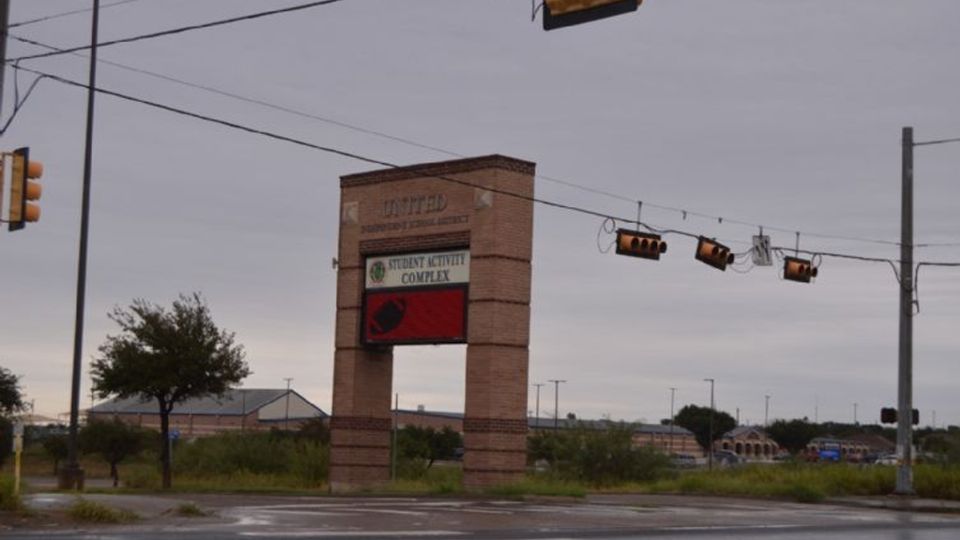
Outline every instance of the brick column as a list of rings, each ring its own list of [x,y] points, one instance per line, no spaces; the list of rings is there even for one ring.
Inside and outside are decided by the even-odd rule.
[[[341,218],[337,291],[337,303],[332,412],[330,421],[331,437],[329,480],[332,492],[347,492],[362,488],[384,484],[390,480],[390,398],[392,386],[392,349],[370,349],[362,347],[359,339],[364,270],[360,252],[358,224],[348,212],[343,212]]]
[[[466,373],[464,483],[468,489],[516,481],[522,478],[526,465],[529,318],[533,214],[531,202],[500,194],[489,192],[481,195],[488,201],[487,207],[477,209],[471,232],[471,279]],[[533,175],[498,170],[487,176],[485,184],[497,189],[533,196]]]
[[[527,387],[533,211],[532,202],[496,192],[507,191],[532,197],[534,164],[504,156],[494,155],[341,176],[341,204],[333,399],[331,426],[330,490],[338,492],[379,485],[389,480],[390,461],[391,395],[393,366],[392,349],[364,347],[360,340],[362,296],[365,279],[364,255],[470,248],[466,380],[464,483],[471,488],[519,480],[526,469]]]

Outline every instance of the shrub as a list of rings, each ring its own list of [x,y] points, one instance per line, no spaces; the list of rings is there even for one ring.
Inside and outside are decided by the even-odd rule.
[[[123,509],[116,509],[100,503],[81,498],[67,510],[67,515],[72,519],[79,522],[100,523],[124,523],[134,521],[140,519],[138,515],[131,511]]]
[[[184,474],[199,478],[211,478],[217,476],[233,476],[247,474],[281,476],[289,477],[292,485],[307,487],[320,485],[326,480],[329,457],[329,446],[306,438],[299,438],[278,433],[227,433],[195,440],[178,448],[174,457],[174,467],[178,474]]]
[[[628,424],[611,424],[604,430],[590,429],[580,424],[577,428],[554,432],[538,432],[529,439],[528,450],[528,459],[532,462],[543,459],[550,462],[553,473],[563,480],[583,482],[596,486],[608,486],[628,482],[647,482],[671,475],[670,461],[668,457],[648,447],[634,448],[632,441],[632,430]]]
[[[194,503],[189,502],[179,504],[173,511],[177,515],[183,517],[206,517],[212,515],[212,513],[202,509]]]
[[[127,467],[124,482],[125,487],[137,489],[159,489],[162,484],[162,478],[160,472],[155,465],[143,464],[138,464]]]
[[[12,478],[4,476],[0,476],[0,511],[18,511],[23,509],[23,505],[19,495],[14,494],[14,481]]]

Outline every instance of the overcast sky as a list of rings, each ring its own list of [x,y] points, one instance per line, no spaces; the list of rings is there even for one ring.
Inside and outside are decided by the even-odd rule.
[[[765,225],[775,244],[793,246],[795,235],[770,229],[800,230],[800,248],[897,259],[898,246],[816,237],[815,233],[899,242],[900,129],[912,124],[918,140],[960,137],[960,4],[954,0],[810,0],[796,3],[759,0],[648,0],[636,13],[545,34],[524,0],[348,0],[325,7],[100,49],[101,58],[467,156],[499,153],[537,162],[537,174],[624,196],[621,200],[537,178],[538,197],[630,218],[643,200],[643,221],[718,238],[742,252],[758,229],[732,220]],[[779,280],[777,267],[720,272],[693,259],[695,240],[673,234],[660,262],[602,254],[598,248],[599,219],[538,205],[535,214],[530,382],[567,379],[560,389],[560,414],[653,421],[669,416],[670,387],[677,388],[676,405],[709,403],[709,378],[715,378],[717,406],[750,422],[763,422],[765,395],[770,395],[770,417],[847,421],[876,422],[881,406],[896,406],[898,291],[890,265],[824,258],[817,283],[807,285]],[[201,291],[220,325],[237,333],[253,372],[245,387],[281,387],[292,376],[294,388],[329,412],[331,397],[339,175],[371,170],[370,165],[99,95],[96,113],[82,405],[89,406],[89,363],[114,326],[105,314],[139,297],[167,305],[181,292]],[[25,145],[45,166],[42,221],[0,238],[0,365],[15,372],[39,414],[57,415],[69,408],[86,103],[86,91],[43,80],[2,139],[4,151]],[[449,158],[447,154],[101,64],[98,86],[403,165]],[[915,402],[924,423],[960,423],[960,269],[923,268],[920,275],[920,313],[915,320]],[[960,143],[916,149],[916,241],[957,244],[916,250],[918,260],[960,261]],[[463,411],[464,346],[397,347],[394,384],[402,407]],[[101,10],[101,41],[295,4],[246,0],[137,0]],[[63,47],[89,43],[90,12],[14,28],[12,34]],[[12,1],[11,23],[88,6],[79,0]],[[22,64],[84,82],[88,67],[85,58],[62,56]],[[7,69],[3,117],[12,109],[13,71]],[[10,40],[9,58],[42,50]],[[553,385],[542,388],[541,411],[553,413]],[[688,217],[653,205],[687,209]]]

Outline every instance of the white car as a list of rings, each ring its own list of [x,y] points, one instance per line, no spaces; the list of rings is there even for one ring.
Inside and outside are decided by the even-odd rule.
[[[899,459],[897,455],[893,454],[888,454],[890,455],[885,455],[878,458],[875,463],[879,465],[899,465]]]

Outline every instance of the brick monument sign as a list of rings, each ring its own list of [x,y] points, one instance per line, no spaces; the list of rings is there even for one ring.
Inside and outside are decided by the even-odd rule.
[[[467,343],[466,367],[464,484],[469,488],[514,481],[524,474],[526,458],[528,360],[533,212],[533,163],[498,155],[493,155],[348,175],[341,178],[341,195],[333,401],[331,427],[330,485],[334,492],[380,485],[389,481],[393,347],[406,344]]]

